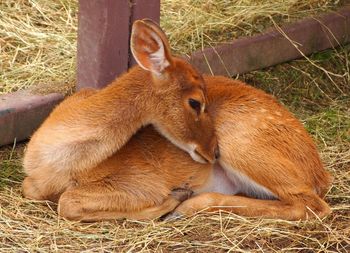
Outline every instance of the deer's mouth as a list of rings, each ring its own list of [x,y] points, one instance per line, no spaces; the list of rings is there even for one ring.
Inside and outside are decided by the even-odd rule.
[[[208,163],[214,163],[212,162],[204,155],[195,148],[193,150],[189,152],[193,160],[198,162],[201,163],[205,164]]]

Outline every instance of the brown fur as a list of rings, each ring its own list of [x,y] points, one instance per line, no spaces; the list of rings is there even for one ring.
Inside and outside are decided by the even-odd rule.
[[[166,79],[178,84],[183,92],[181,96],[175,96],[176,92],[153,88],[151,75],[137,67],[103,91],[86,90],[73,95],[61,104],[34,135],[28,146],[24,166],[28,176],[23,183],[24,196],[35,199],[50,199],[59,203],[59,214],[67,218],[87,221],[118,218],[153,219],[175,209],[174,215],[190,215],[203,209],[213,210],[224,209],[241,215],[269,217],[287,219],[304,219],[314,213],[322,218],[331,211],[322,199],[332,180],[323,167],[314,144],[300,122],[271,96],[259,90],[237,81],[222,77],[201,77],[185,62],[172,58],[171,72]],[[221,156],[215,166],[195,162],[183,151],[171,144],[150,127],[140,130],[126,145],[122,146],[137,129],[154,119],[166,130],[181,139],[202,139],[200,149],[213,151],[216,145],[210,120],[205,113],[200,115],[197,124],[185,124],[196,116],[187,103],[190,97],[209,103],[208,110],[213,119],[219,144]],[[217,179],[229,181],[230,187],[241,186],[240,196],[214,190],[222,183],[212,179],[217,167],[221,174]],[[182,102],[182,109],[188,112],[181,123],[174,119],[174,103]],[[243,188],[252,182],[268,193],[261,197],[259,192]],[[182,198],[188,192],[171,191],[177,188],[194,190],[194,196],[182,202]],[[191,137],[176,133],[179,127],[188,129]],[[155,106],[158,101],[169,105],[173,110],[164,111],[163,105]],[[241,175],[244,180],[240,182],[231,177],[236,174]],[[141,114],[148,111],[148,122]],[[156,87],[162,87],[162,81],[158,80]],[[135,108],[125,107],[130,102]],[[206,96],[204,82],[208,86]],[[101,156],[101,150],[109,150]],[[67,166],[69,156],[72,164]],[[102,139],[98,133],[105,133]],[[69,167],[62,171],[62,165]],[[193,90],[203,91],[194,94]],[[69,131],[63,127],[69,126]]]

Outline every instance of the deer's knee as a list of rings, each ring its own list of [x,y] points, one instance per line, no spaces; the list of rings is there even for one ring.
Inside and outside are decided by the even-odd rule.
[[[330,214],[331,212],[331,210],[328,204],[322,199],[318,196],[316,196],[318,195],[314,196],[308,202],[307,200],[306,204],[308,212],[308,216],[314,217],[316,215],[320,218],[322,218]]]
[[[328,204],[324,202],[324,206],[323,204],[322,206],[318,211],[318,216],[321,218],[325,217],[331,213],[331,210]]]
[[[36,181],[30,177],[26,177],[23,182],[22,185],[22,191],[25,198],[36,200],[43,200],[45,199],[36,184]]]
[[[315,194],[304,194],[295,199],[291,209],[291,219],[295,220],[304,219],[302,220],[315,218],[315,216],[322,218],[326,216],[331,213],[331,210],[328,204],[317,195]]]
[[[81,203],[78,198],[74,196],[68,192],[64,192],[61,196],[58,203],[58,215],[69,220],[72,220],[77,221],[82,220],[84,210],[83,209]]]

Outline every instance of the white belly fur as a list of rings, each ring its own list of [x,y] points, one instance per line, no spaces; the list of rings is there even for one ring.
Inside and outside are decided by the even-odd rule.
[[[224,194],[229,195],[234,195],[240,193],[250,197],[261,199],[276,199],[273,193],[263,186],[257,183],[251,179],[247,176],[232,168],[224,164],[221,165],[217,163],[214,166],[212,173],[207,183],[202,187],[194,192],[197,194],[207,192],[215,192]]]
[[[218,163],[215,163],[211,174],[209,177],[209,179],[205,185],[199,189],[194,191],[195,194],[203,193],[208,192],[214,192],[231,195],[238,193],[238,189],[234,183],[227,176],[225,172],[222,168]]]

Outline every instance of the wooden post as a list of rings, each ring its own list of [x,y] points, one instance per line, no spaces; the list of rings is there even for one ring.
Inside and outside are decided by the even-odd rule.
[[[119,75],[127,70],[134,62],[131,58],[129,46],[129,42],[131,27],[134,20],[148,17],[159,22],[160,10],[160,0],[134,0],[130,1],[126,0],[79,0],[78,33],[78,40],[77,89],[86,87],[101,88],[111,82]]]
[[[149,18],[158,23],[160,22],[160,0],[133,0],[132,3],[132,9],[131,20],[130,24],[132,25],[135,20],[146,18]],[[132,55],[133,54],[130,54],[129,63],[129,67],[133,66],[136,62]]]

